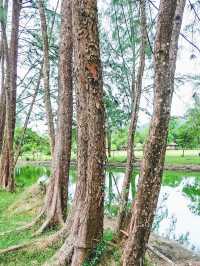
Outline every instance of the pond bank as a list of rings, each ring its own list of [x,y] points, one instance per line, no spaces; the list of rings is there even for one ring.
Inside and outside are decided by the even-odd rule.
[[[151,233],[151,234],[148,245],[147,252],[149,258],[151,262],[155,266],[166,266],[170,265],[183,266],[200,266],[200,254],[189,250],[175,241],[164,238],[154,233]],[[116,218],[109,218],[105,217],[104,224],[105,229],[113,230],[113,228],[116,228]]]
[[[177,171],[179,171],[200,172],[200,165],[194,165],[188,164],[190,165],[176,164],[165,164],[164,170]],[[19,161],[17,165],[20,166],[30,165],[37,166],[45,166],[50,167],[51,165],[51,161]],[[118,162],[108,162],[107,165],[108,168],[117,168],[122,169],[126,167],[126,163]],[[137,160],[135,163],[135,168],[138,169],[139,169],[141,162],[142,161]],[[70,162],[72,166],[76,166],[77,162],[74,160]]]

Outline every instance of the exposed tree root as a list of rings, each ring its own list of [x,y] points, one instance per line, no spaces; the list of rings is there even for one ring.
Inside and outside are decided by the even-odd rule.
[[[7,235],[12,233],[19,232],[27,230],[29,230],[35,225],[39,222],[43,214],[43,212],[41,212],[37,217],[37,218],[30,223],[27,224],[18,228],[11,230],[0,233],[0,237]]]
[[[67,231],[65,227],[62,228],[62,229],[55,233],[49,236],[38,239],[25,243],[17,245],[12,246],[5,249],[0,250],[0,255],[6,254],[12,252],[23,250],[33,249],[36,250],[42,250],[57,243],[59,241],[63,242],[67,235]]]
[[[53,257],[49,258],[51,259],[49,260],[42,265],[45,266],[63,266],[70,263],[73,254],[74,248],[73,241],[72,237],[68,237],[65,241],[65,242],[59,250],[55,253]]]
[[[52,216],[47,217],[47,218],[41,226],[36,232],[36,233],[33,234],[34,238],[36,236],[38,236],[45,232],[45,230],[46,230],[51,227],[53,226],[51,225],[55,223],[51,222],[54,221],[54,214],[50,215]],[[60,218],[58,218],[56,223],[55,224],[60,226],[63,227],[65,226],[63,219],[59,216],[58,217]]]

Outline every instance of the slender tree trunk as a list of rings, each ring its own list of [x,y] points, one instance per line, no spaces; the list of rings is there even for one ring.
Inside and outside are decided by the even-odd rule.
[[[5,114],[6,106],[5,88],[4,83],[5,77],[4,60],[4,50],[2,38],[1,41],[1,61],[0,59],[1,65],[1,76],[0,99],[0,155],[1,153],[3,142],[4,131],[5,123],[5,118],[6,112]]]
[[[3,6],[3,0],[0,0],[0,8],[1,16],[2,16],[0,19],[2,19],[1,24],[1,30],[0,49],[0,63],[1,73],[0,96],[0,155],[1,153],[1,152],[3,144],[3,140],[5,124],[6,112],[6,104],[5,85],[5,57],[4,46],[3,35],[3,31],[2,27],[4,26],[6,29],[7,19],[7,14],[8,4],[8,0],[5,1]]]
[[[145,65],[145,51],[147,38],[146,35],[146,12],[145,8],[146,4],[146,0],[140,2],[140,6],[141,28],[141,40],[140,55],[140,59],[137,77],[136,85],[133,84],[134,89],[133,102],[131,117],[131,121],[130,123],[128,135],[127,156],[127,160],[125,176],[123,182],[122,188],[120,208],[117,225],[117,232],[120,236],[120,230],[123,229],[127,215],[128,210],[127,209],[128,200],[130,185],[133,170],[134,150],[134,141],[138,118],[140,101],[142,90],[142,82]],[[135,83],[135,80],[132,81]]]
[[[6,58],[6,78],[5,82],[6,90],[6,118],[5,125],[4,138],[1,156],[0,161],[0,183],[2,187],[10,191],[14,190],[14,166],[13,168],[14,160],[13,144],[14,142],[14,135],[16,116],[16,96],[17,84],[16,86],[17,78],[17,70],[18,48],[19,19],[22,2],[21,0],[15,1],[13,0],[12,13],[12,24],[11,33],[10,48],[8,52],[8,47],[6,34],[5,25],[3,25],[4,45],[4,54]]]
[[[107,144],[108,156],[110,159],[111,155],[111,144],[112,142],[111,141],[112,133],[108,127],[107,129],[106,135],[107,137]]]
[[[70,1],[66,0],[62,1],[61,14],[62,18],[61,25],[60,41],[59,82],[59,100],[58,121],[58,125],[56,137],[56,145],[54,150],[53,163],[53,171],[52,175],[46,196],[45,209],[47,219],[41,228],[41,230],[50,225],[59,223],[63,224],[66,218],[67,213],[68,187],[69,175],[71,152],[72,125],[73,105],[72,75],[72,53],[73,49],[72,44],[72,13]]]
[[[154,57],[155,72],[154,89],[155,93],[154,98],[154,111],[151,123],[148,140],[145,146],[145,150],[141,168],[137,196],[133,207],[128,239],[123,254],[123,266],[128,265],[132,265],[139,266],[144,256],[150,233],[156,208],[162,180],[162,176],[166,149],[168,126],[170,117],[170,113],[173,91],[174,90],[173,81],[176,65],[176,59],[178,42],[184,7],[180,14],[177,5],[181,4],[186,1],[168,0],[170,1],[161,0],[159,11],[155,44]],[[172,54],[175,55],[172,60]],[[175,36],[176,42],[173,41]],[[175,14],[175,9],[177,13]]]
[[[42,35],[43,43],[44,65],[43,63],[43,74],[44,92],[44,96],[45,108],[47,119],[48,129],[51,147],[51,154],[53,155],[54,148],[55,144],[55,135],[54,120],[53,115],[51,102],[50,85],[49,78],[50,80],[50,71],[49,50],[49,44],[47,26],[45,11],[44,3],[43,0],[39,0],[38,2],[38,6],[40,18]]]
[[[37,97],[40,86],[42,74],[42,65],[41,68],[39,72],[39,76],[37,82],[34,94],[27,114],[24,124],[21,136],[20,141],[15,150],[15,154],[14,167],[16,167],[17,162],[20,156],[21,154],[22,156],[22,150],[24,143],[25,138],[27,129],[30,119],[33,108]],[[43,66],[43,61],[42,64]]]
[[[102,72],[100,58],[99,38],[97,24],[97,5],[96,0],[90,0],[86,1],[74,0],[72,3],[72,10],[73,32],[75,63],[75,77],[77,104],[78,140],[78,165],[77,170],[78,180],[71,213],[72,221],[70,228],[70,235],[66,240],[64,244],[51,260],[44,265],[66,265],[67,262],[74,266],[78,266],[82,265],[86,257],[89,253],[97,244],[101,238],[103,233],[103,213],[104,195],[105,175],[104,171],[106,154],[105,143],[105,134],[103,96],[103,91]]]

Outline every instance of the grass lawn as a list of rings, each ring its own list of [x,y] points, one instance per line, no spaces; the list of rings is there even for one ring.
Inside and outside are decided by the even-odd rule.
[[[199,165],[200,163],[200,161],[199,150],[187,150],[185,151],[185,155],[183,158],[182,154],[182,150],[167,150],[166,154],[165,163],[170,164],[183,164],[185,165],[190,164]],[[117,162],[121,163],[126,162],[126,152],[124,151],[115,151],[113,152],[112,153],[112,157],[110,158],[109,159],[110,162]],[[141,159],[143,155],[142,151],[136,151],[135,154],[136,158]]]
[[[29,211],[17,211],[18,207],[23,209],[31,195],[29,193],[24,192],[26,189],[36,182],[38,175],[44,173],[44,168],[32,168],[27,167],[24,169],[18,170],[16,174],[17,186],[15,193],[11,193],[0,190],[0,233],[14,230],[34,220],[35,216],[35,212],[31,210]],[[33,266],[42,265],[47,259],[53,255],[58,247],[54,246],[41,251],[36,251],[31,249],[28,251],[11,252],[4,255],[0,255],[0,266]],[[33,240],[33,234],[37,227],[35,227],[30,230],[9,233],[0,237],[0,249],[5,249],[11,246],[25,243]],[[45,234],[51,233],[50,231]]]

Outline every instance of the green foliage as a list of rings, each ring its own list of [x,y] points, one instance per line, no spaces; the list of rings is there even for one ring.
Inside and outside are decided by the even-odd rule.
[[[0,22],[4,22],[5,20],[6,12],[4,8],[0,6]]]
[[[96,247],[91,253],[84,263],[83,266],[97,266],[100,261],[103,255],[108,247],[108,242],[113,240],[113,232],[109,230],[107,231],[105,231],[105,232],[102,239],[97,245]]]
[[[200,215],[200,180],[197,176],[192,184],[186,184],[183,188],[183,192],[189,197],[191,202],[190,201],[189,207],[192,212],[197,215]]]
[[[119,129],[119,130],[114,132],[113,134],[112,141],[112,148],[115,150],[120,150],[127,146],[128,130],[127,128],[122,128],[124,129]]]
[[[37,152],[40,152],[47,155],[50,155],[50,146],[49,142],[48,137],[44,136],[41,136],[29,128],[27,128],[24,139],[22,147],[21,154],[29,152],[33,154]],[[21,144],[21,140],[23,133],[23,129],[21,128],[16,128],[15,133],[15,146],[17,147]]]
[[[45,175],[49,176],[50,174],[50,170],[44,167],[39,167],[28,166],[24,167],[20,167],[16,168],[15,174],[16,178],[17,187],[26,187],[30,186],[35,183],[40,176]]]
[[[193,148],[197,146],[196,137],[195,139],[194,133],[191,129],[191,128],[190,124],[186,123],[185,123],[178,127],[175,134],[176,142],[180,148],[181,147],[183,149],[189,148]]]

